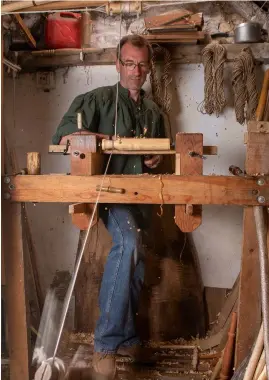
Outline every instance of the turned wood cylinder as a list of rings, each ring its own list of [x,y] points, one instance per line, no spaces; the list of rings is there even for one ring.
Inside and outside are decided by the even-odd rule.
[[[89,12],[83,12],[81,15],[81,46],[82,48],[86,47],[90,47],[91,38],[92,30],[92,24],[91,17]]]
[[[166,138],[161,139],[155,138],[120,138],[114,141],[112,140],[108,140],[102,139],[102,150],[111,150],[116,149],[114,150],[136,151],[143,151],[166,150],[170,150],[170,140]]]
[[[29,175],[39,175],[41,172],[41,156],[39,152],[28,152],[27,155],[27,170]]]

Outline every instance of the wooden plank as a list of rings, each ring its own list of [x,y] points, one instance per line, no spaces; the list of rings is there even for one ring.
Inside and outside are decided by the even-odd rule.
[[[207,287],[206,286],[204,290],[206,306],[208,318],[209,330],[213,324],[217,321],[218,315],[220,312],[225,302],[226,299],[227,289],[225,288]]]
[[[236,303],[238,299],[239,287],[239,277],[238,277],[234,284],[233,288],[227,298],[221,310],[220,311],[218,319],[216,324],[215,324],[210,332],[210,335],[216,334],[218,332],[223,328],[227,321],[230,315],[233,310]]]
[[[111,193],[101,192],[100,199],[100,203],[127,203],[140,204],[146,203],[158,204],[162,203],[167,204],[204,204],[247,205],[259,205],[257,198],[258,194],[265,197],[265,201],[264,205],[269,205],[269,182],[263,186],[259,186],[254,178],[235,177],[229,176],[199,176],[151,175],[145,174],[143,175],[107,175],[103,182],[104,187],[112,187],[126,189],[124,194]],[[59,202],[80,203],[87,202],[92,203],[96,201],[97,194],[96,187],[101,184],[103,176],[87,176],[51,175],[31,176],[27,175],[25,176],[12,176],[10,184],[12,189],[5,183],[2,184],[3,192],[5,199],[9,193],[12,200],[16,202]]]
[[[186,31],[190,32],[191,31],[195,31],[197,30],[195,26],[192,26],[188,24],[187,25],[185,24],[182,25],[178,24],[180,25],[175,25],[152,28],[148,29],[148,30],[151,34],[162,33],[170,33]]]
[[[256,338],[260,328],[261,320],[260,278],[258,248],[253,211],[252,207],[247,207],[244,209],[243,228],[243,243],[242,252],[241,271],[239,293],[238,322],[236,349],[236,368],[238,368],[240,364],[249,352]]]
[[[29,379],[29,348],[29,333],[27,320],[28,318],[27,303],[25,291],[26,284],[25,281],[23,244],[22,237],[21,205],[13,203],[13,204],[6,203],[2,205],[3,209],[2,217],[4,218],[3,229],[4,251],[9,254],[5,254],[6,290],[6,299],[8,323],[9,356],[10,360],[10,378],[14,380]]]
[[[40,68],[58,67],[77,66],[100,65],[114,65],[116,61],[116,48],[107,48],[101,53],[95,53],[85,54],[82,62],[79,55],[65,56],[41,57],[37,57],[28,52],[21,55],[19,64],[22,66],[24,72],[29,72],[34,71]],[[182,45],[177,47],[170,47],[170,50],[172,58],[172,63],[176,64],[195,63],[202,63],[202,57],[201,53],[206,45]],[[240,44],[228,44],[222,45],[226,47],[228,61],[233,61],[244,48],[249,47],[251,48],[254,58],[260,62],[267,64],[269,63],[269,43]]]
[[[254,220],[253,209],[249,207],[244,208],[243,231],[243,240],[239,294],[238,324],[236,348],[236,366],[237,368],[249,352],[256,338],[260,328],[261,320],[260,280],[258,246],[256,234],[256,228]],[[248,138],[245,167],[247,174],[254,175],[258,172],[269,173],[269,161],[268,157],[269,143],[269,135],[264,133],[248,132]]]
[[[101,153],[108,154],[117,154],[142,155],[149,154],[149,153],[149,151],[128,151],[116,150],[118,151],[112,150],[105,150]],[[216,146],[203,146],[203,155],[217,155],[218,153],[218,147]],[[61,153],[63,154],[65,149],[65,145],[49,145],[49,153]],[[164,151],[158,150],[154,151],[150,152],[152,154],[156,154],[171,155],[176,154],[176,150],[166,150]],[[66,154],[70,154],[70,147],[69,147]]]
[[[171,40],[183,40],[183,42],[187,42],[189,40],[202,40],[206,37],[205,36],[204,32],[196,31],[183,31],[179,32],[166,34],[153,34],[143,35],[144,38],[149,41],[162,40],[160,41]]]
[[[192,14],[193,13],[189,11],[184,9],[178,9],[180,10],[175,10],[174,12],[163,14],[155,16],[147,17],[144,18],[145,26],[148,30],[148,28],[157,27],[181,20],[187,22],[186,19],[190,19],[189,18]]]
[[[176,160],[176,175],[199,175],[203,174],[203,159],[200,157],[194,157],[190,156],[190,152],[194,152],[202,156],[203,152],[203,135],[198,133],[177,133],[176,138],[176,153],[177,151]],[[191,232],[200,226],[202,219],[202,209],[201,205],[194,204],[186,209],[186,205],[175,205],[175,222],[182,232]]]
[[[20,14],[14,14],[14,16],[17,22],[21,28],[30,46],[36,48],[36,42],[29,29],[25,24]]]
[[[175,29],[179,29],[189,28],[193,30],[201,29],[201,28],[203,21],[203,15],[202,13],[192,14],[191,16],[178,21],[172,22],[167,23],[162,25],[157,23],[155,25],[153,24],[146,25],[147,30],[151,32],[160,30],[165,31],[169,31]]]

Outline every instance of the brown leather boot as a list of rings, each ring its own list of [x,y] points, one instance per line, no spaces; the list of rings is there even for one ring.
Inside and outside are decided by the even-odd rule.
[[[100,352],[94,352],[92,364],[93,369],[94,373],[94,379],[101,380],[112,380],[115,378],[116,372],[116,364],[115,355],[111,354],[108,354]]]
[[[127,356],[131,358],[137,363],[152,364],[156,362],[157,358],[154,354],[154,352],[152,348],[143,346],[144,345],[138,344],[134,344],[136,345],[128,346],[122,346],[118,349],[117,354],[123,356]]]

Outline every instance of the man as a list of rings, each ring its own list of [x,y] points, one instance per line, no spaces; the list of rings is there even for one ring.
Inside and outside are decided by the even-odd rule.
[[[147,213],[144,207],[128,205],[108,205],[107,211],[100,204],[100,214],[113,239],[113,245],[106,263],[99,296],[100,315],[95,332],[95,342],[93,362],[93,369],[97,374],[109,379],[113,379],[116,373],[115,354],[126,354],[137,359],[141,358],[143,349],[135,330],[135,316],[137,312],[139,295],[143,283],[144,273],[143,251],[141,246],[140,229],[144,227],[144,223]],[[116,68],[120,75],[120,82],[114,86],[102,87],[77,97],[63,118],[53,138],[53,144],[65,144],[70,135],[78,133],[95,134],[101,138],[110,138],[116,135],[124,137],[164,137],[163,119],[156,104],[150,100],[144,97],[144,92],[141,88],[150,70],[151,56],[151,48],[147,41],[139,36],[133,35],[122,38],[117,49],[117,57]],[[110,162],[108,173],[119,174],[139,174],[157,167],[161,160],[160,156],[113,155]],[[83,132],[77,132],[77,112],[82,112]],[[117,118],[115,118],[117,106]]]

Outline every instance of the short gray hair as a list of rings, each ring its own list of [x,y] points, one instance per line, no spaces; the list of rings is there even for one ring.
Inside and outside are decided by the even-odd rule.
[[[147,47],[148,51],[148,61],[150,62],[153,54],[151,46],[147,40],[141,36],[139,35],[133,34],[135,35],[128,35],[123,37],[120,41],[117,47],[117,59],[121,58],[120,57],[120,52],[123,46],[127,43],[128,43],[138,48],[140,48]]]

